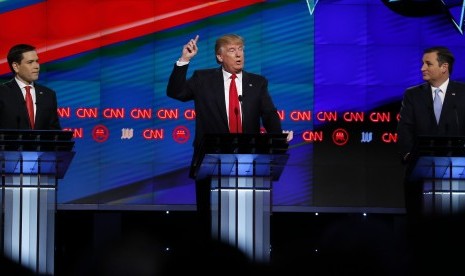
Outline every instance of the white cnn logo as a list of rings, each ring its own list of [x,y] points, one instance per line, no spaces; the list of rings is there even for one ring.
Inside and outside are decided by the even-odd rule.
[[[129,139],[133,138],[133,129],[131,128],[125,128],[121,129],[122,132],[121,139]]]

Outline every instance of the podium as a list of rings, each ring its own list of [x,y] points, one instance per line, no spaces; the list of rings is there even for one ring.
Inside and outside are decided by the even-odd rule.
[[[272,182],[278,180],[289,157],[287,153],[288,145],[286,140],[287,134],[218,134],[216,135],[206,135],[203,140],[199,152],[194,161],[194,177],[198,179],[211,178],[212,238],[229,244],[241,250],[253,261],[267,263],[270,259],[270,218],[272,206]]]
[[[54,246],[56,199],[56,191],[58,180],[63,178],[74,155],[73,149],[74,144],[72,131],[38,130],[0,130],[0,161],[2,173],[2,183],[0,200],[2,205],[1,244],[5,256],[39,274],[54,275]]]
[[[430,215],[439,215],[459,213],[465,211],[465,137],[451,137],[423,136],[417,138],[417,144],[414,151],[415,165],[410,175],[411,180],[416,181],[422,181],[423,185],[423,209],[425,214]]]

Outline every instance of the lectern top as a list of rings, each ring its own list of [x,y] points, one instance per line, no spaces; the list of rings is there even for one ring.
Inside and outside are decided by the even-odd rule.
[[[0,141],[9,140],[36,140],[59,141],[70,141],[73,137],[73,131],[55,130],[30,130],[8,129],[0,129]]]
[[[465,137],[461,136],[418,136],[416,140],[416,144],[413,152],[415,157],[426,156],[465,156]]]
[[[199,154],[203,155],[208,153],[221,154],[243,154],[241,153],[250,154],[282,154],[286,153],[288,149],[287,134],[209,134],[204,136],[200,148]]]
[[[75,154],[73,150],[74,146],[73,135],[73,131],[47,130],[8,130],[2,129],[0,132],[0,162],[2,166],[2,172],[9,174],[54,174],[59,180],[63,177],[71,161]]]
[[[200,149],[197,153],[191,168],[191,172],[190,176],[196,179],[201,179],[207,176],[220,174],[224,176],[229,176],[233,175],[238,176],[271,176],[274,181],[278,179],[288,159],[287,149],[288,150],[287,134],[242,134],[212,134],[204,136],[202,142]]]
[[[35,152],[58,151],[70,151],[74,148],[73,131],[57,130],[30,130],[8,129],[0,129],[0,151],[31,151]]]

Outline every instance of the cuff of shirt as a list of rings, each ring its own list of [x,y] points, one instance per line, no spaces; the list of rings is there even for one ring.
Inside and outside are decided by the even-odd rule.
[[[176,65],[179,66],[183,66],[188,64],[190,62],[182,61],[178,61],[180,60],[176,61]]]

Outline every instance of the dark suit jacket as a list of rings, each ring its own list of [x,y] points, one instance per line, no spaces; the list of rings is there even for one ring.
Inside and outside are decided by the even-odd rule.
[[[458,82],[450,80],[447,89],[442,108],[439,124],[436,123],[433,107],[433,103],[432,90],[430,84],[426,83],[409,88],[405,91],[400,112],[400,118],[397,129],[398,137],[398,142],[400,149],[401,156],[405,156],[408,152],[411,152],[415,144],[416,137],[421,136],[465,136],[465,83]]]
[[[190,169],[190,177],[194,178],[194,170],[198,161],[198,150],[204,134],[218,134],[229,133],[229,129],[226,108],[223,73],[221,68],[199,70],[195,71],[190,79],[186,80],[188,65],[182,66],[178,66],[175,64],[167,86],[167,95],[173,98],[184,102],[194,100],[196,116],[196,128],[194,142],[194,152]],[[260,133],[260,128],[262,124],[268,133],[282,133],[281,121],[277,113],[277,110],[268,92],[268,82],[264,77],[243,71],[242,88],[242,121],[243,133]],[[200,187],[206,183],[201,183]]]
[[[27,110],[24,98],[22,92],[15,79],[13,79],[1,85],[0,86],[0,129],[31,129],[28,118]],[[61,130],[61,127],[57,111],[57,104],[56,93],[52,90],[46,87],[36,83],[34,83],[36,94],[36,108],[35,125],[34,129],[41,130]]]
[[[190,79],[186,80],[188,65],[180,66],[175,65],[169,80],[167,88],[167,96],[184,102],[194,100],[196,116],[196,130],[194,142],[194,147],[197,148],[201,142],[203,135],[208,134],[214,134],[229,133],[228,121],[227,117],[223,75],[221,68],[200,70],[195,71]],[[243,71],[242,88],[243,93],[242,106],[242,124],[244,133],[259,133],[262,124],[268,133],[282,133],[281,121],[277,113],[277,110],[268,92],[268,82],[264,77]]]

